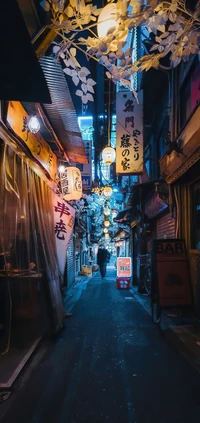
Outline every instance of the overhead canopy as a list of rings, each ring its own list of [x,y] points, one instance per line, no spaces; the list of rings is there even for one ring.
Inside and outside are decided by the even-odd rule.
[[[40,63],[44,73],[51,97],[52,104],[43,104],[44,109],[55,132],[66,152],[69,158],[70,162],[84,163],[87,164],[88,162],[82,138],[78,124],[77,114],[76,113],[64,73],[60,62],[56,62],[55,58],[45,56],[40,59]]]
[[[129,238],[130,237],[130,233],[123,229],[119,229],[114,235],[112,238],[114,240],[124,240]]]
[[[42,69],[34,52],[30,37],[17,2],[16,0],[7,0],[2,2],[0,16],[1,63],[0,68],[0,100],[11,100],[35,102],[41,102],[50,103],[51,101],[49,93]]]
[[[127,223],[125,222],[129,223],[131,215],[132,208],[128,208],[123,210],[117,213],[119,214],[113,219],[116,222],[120,222]]]

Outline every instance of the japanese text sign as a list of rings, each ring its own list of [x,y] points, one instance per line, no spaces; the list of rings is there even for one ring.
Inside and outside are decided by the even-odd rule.
[[[131,277],[132,275],[132,271],[131,258],[129,257],[118,257],[117,260],[117,277]]]
[[[133,92],[118,92],[116,95],[116,108],[117,116],[116,139],[116,174],[139,174],[143,172],[143,108],[142,101],[138,104],[132,93]]]
[[[75,209],[67,203],[54,193],[53,194],[53,200],[54,222],[54,228],[56,240],[56,246],[58,263],[59,271],[63,276],[64,272],[66,257],[67,248],[72,234],[74,224],[75,216]]]
[[[35,134],[31,133],[28,128],[28,124],[29,116],[26,112],[21,103],[16,101],[11,101],[13,102],[9,102],[7,116],[7,120],[10,126],[17,136],[18,136],[22,139],[26,146],[29,150],[34,158],[39,162],[48,173],[52,179],[54,179],[57,171],[57,160],[56,156],[53,152],[48,144],[44,139],[39,132]]]

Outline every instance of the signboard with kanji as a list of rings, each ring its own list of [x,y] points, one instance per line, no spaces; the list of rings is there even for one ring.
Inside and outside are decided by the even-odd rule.
[[[132,92],[118,92],[116,95],[116,111],[117,115],[116,138],[116,174],[138,174],[143,173],[144,168],[143,159],[143,110],[142,99],[138,104]]]
[[[131,277],[132,275],[132,268],[131,257],[118,257],[117,260],[117,277]]]
[[[28,128],[28,124],[29,116],[26,112],[21,103],[16,101],[12,101],[8,103],[7,121],[8,123],[17,136],[21,138],[24,143],[26,147],[31,153],[34,158],[39,162],[48,173],[53,180],[57,172],[57,160],[56,156],[53,152],[48,144],[44,139],[39,132],[35,134],[31,133]]]

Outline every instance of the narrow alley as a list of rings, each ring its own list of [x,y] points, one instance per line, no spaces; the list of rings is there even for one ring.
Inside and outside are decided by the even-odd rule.
[[[94,423],[98,422],[111,423],[199,423],[200,408],[199,393],[200,375],[190,365],[180,353],[173,348],[152,322],[150,316],[135,298],[133,293],[126,290],[117,290],[115,283],[115,271],[113,267],[108,267],[106,278],[102,280],[98,271],[89,281],[72,310],[72,317],[66,320],[66,325],[56,342],[46,352],[42,360],[32,372],[28,380],[21,384],[20,390],[16,388],[10,398],[0,406],[0,423]]]

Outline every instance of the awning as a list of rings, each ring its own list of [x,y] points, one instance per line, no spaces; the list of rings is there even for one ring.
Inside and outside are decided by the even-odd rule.
[[[0,75],[0,100],[10,100],[35,102],[42,103],[40,102],[50,103],[51,100],[46,82],[41,67],[35,54],[27,28],[17,2],[16,0],[7,0],[1,4],[0,21],[1,58]]]
[[[131,188],[132,194],[132,198],[131,200],[132,206],[136,206],[137,204],[142,205],[147,201],[155,191],[155,183],[159,182],[156,180],[144,183],[142,183],[134,184]]]
[[[112,238],[112,239],[118,241],[116,240],[121,240],[128,239],[130,237],[130,233],[129,233],[126,231],[121,229],[117,231]]]
[[[113,219],[113,221],[122,223],[122,221],[125,225],[125,223],[129,224],[130,222],[130,220],[132,209],[130,208],[126,209],[125,209],[117,213],[119,214]]]
[[[65,150],[69,158],[70,162],[74,162],[87,164],[88,162],[82,138],[78,124],[78,120],[75,108],[72,100],[67,82],[60,62],[58,62],[52,57],[45,56],[40,59],[40,63],[44,73],[51,97],[52,104],[43,104],[44,109],[53,128],[57,136]]]

